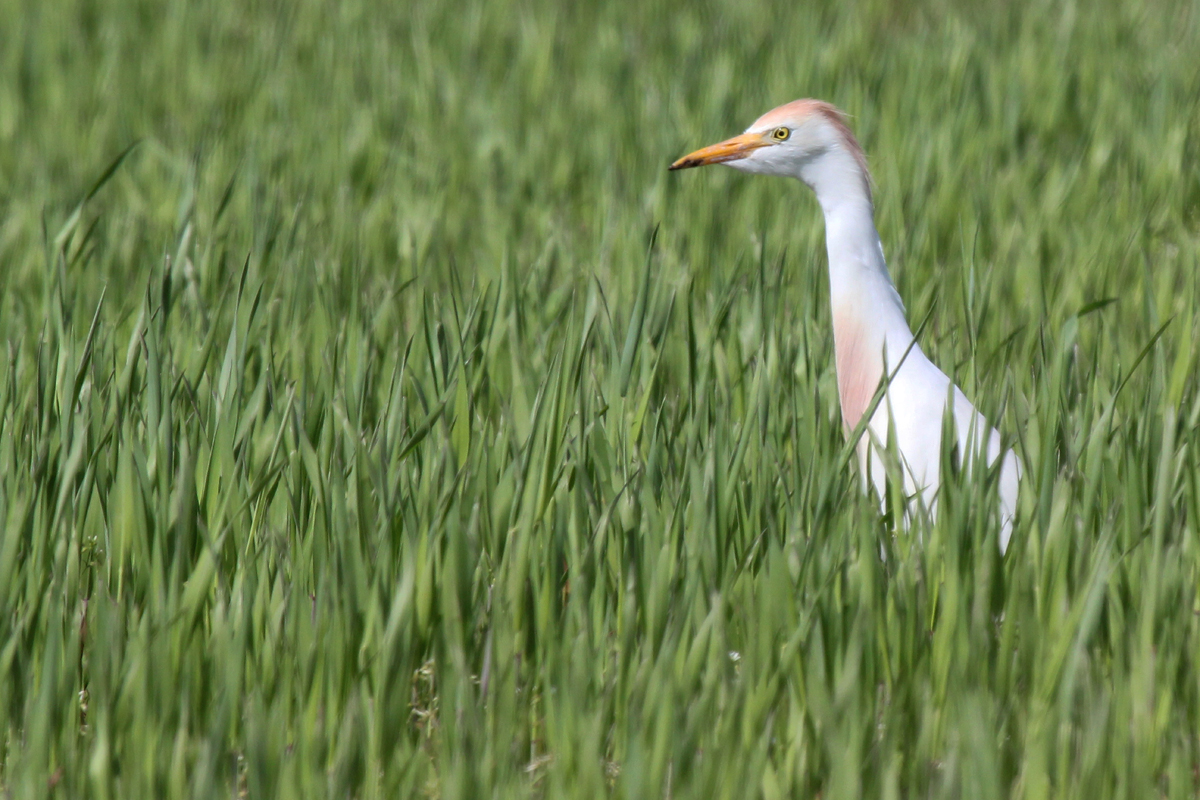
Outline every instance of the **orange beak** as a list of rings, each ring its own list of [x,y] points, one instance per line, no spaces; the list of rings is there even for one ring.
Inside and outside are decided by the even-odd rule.
[[[747,157],[755,150],[773,143],[761,133],[746,133],[726,140],[691,153],[677,160],[669,166],[669,170],[675,170],[739,160]]]

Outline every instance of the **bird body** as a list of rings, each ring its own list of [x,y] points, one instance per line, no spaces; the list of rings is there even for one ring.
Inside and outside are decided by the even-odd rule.
[[[942,426],[948,402],[960,458],[966,467],[979,456],[991,467],[1000,458],[1000,550],[1006,550],[1015,513],[1020,467],[1013,450],[1003,452],[999,434],[942,371],[923,354],[907,321],[903,304],[890,277],[874,221],[870,179],[864,154],[837,108],[817,100],[797,100],[766,113],[741,135],[682,157],[670,166],[673,170],[721,162],[744,172],[795,177],[814,190],[825,220],[837,381],[843,423],[847,432],[855,431],[882,381],[885,385],[884,396],[873,412],[856,449],[865,486],[873,485],[882,499],[885,495],[887,472],[882,454],[893,435],[899,453],[906,494],[934,513],[940,479]]]

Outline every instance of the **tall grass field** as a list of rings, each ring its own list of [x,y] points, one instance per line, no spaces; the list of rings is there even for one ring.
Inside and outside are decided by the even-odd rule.
[[[1200,794],[1200,8],[1191,2],[791,0],[461,0],[246,0],[0,0],[0,796],[7,798],[295,798],[1185,798]],[[935,522],[901,523],[901,498],[866,495],[838,411],[822,213],[802,184],[714,168],[669,174],[672,159],[740,131],[766,110],[802,96],[840,105],[869,155],[884,252],[921,344],[1016,448],[1025,466],[1012,545],[1000,555],[994,485],[981,470],[946,479]]]

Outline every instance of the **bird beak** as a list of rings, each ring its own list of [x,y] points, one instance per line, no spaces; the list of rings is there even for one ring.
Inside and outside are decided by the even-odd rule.
[[[739,160],[748,157],[754,150],[769,145],[771,141],[759,133],[746,133],[693,152],[677,160],[669,166],[670,171]]]

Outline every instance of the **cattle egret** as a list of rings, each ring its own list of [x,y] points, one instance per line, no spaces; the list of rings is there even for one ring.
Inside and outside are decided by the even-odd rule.
[[[881,498],[885,497],[886,471],[881,453],[887,449],[890,422],[899,454],[906,494],[933,513],[939,481],[942,425],[946,403],[950,399],[960,463],[969,452],[993,465],[1002,452],[1000,437],[963,394],[921,351],[905,318],[904,306],[891,280],[873,218],[871,184],[864,153],[838,110],[826,102],[804,99],[785,104],[761,116],[743,134],[686,155],[669,166],[673,170],[722,163],[740,171],[797,178],[813,190],[824,214],[829,270],[836,372],[843,424],[848,434],[856,429],[882,381],[886,389],[856,447],[865,487],[873,484]],[[1015,453],[1008,449],[1000,466],[999,487],[1001,529],[999,543],[1002,553],[1007,547],[1014,517],[1020,469]]]

